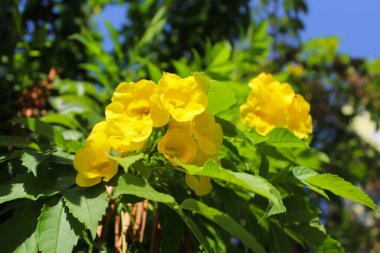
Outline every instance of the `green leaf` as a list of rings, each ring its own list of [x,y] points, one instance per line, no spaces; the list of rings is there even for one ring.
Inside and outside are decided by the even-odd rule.
[[[227,109],[236,103],[235,93],[231,88],[230,89],[226,83],[214,81],[210,83],[209,89],[207,94],[208,100],[207,111],[211,112],[212,114],[216,114],[223,111]]]
[[[189,76],[193,72],[192,70],[186,62],[174,60],[172,63],[175,69],[177,74],[183,78]]]
[[[285,212],[286,209],[282,202],[280,194],[277,189],[266,180],[262,177],[249,174],[245,173],[233,172],[229,170],[224,169],[214,161],[210,160],[202,167],[198,167],[193,165],[181,165],[189,174],[194,175],[208,176],[209,177],[223,180],[237,185],[247,190],[258,194],[266,198],[270,201],[272,205],[272,209],[268,213],[268,215],[272,215],[278,213]]]
[[[127,194],[154,201],[163,203],[173,208],[182,219],[187,225],[204,248],[209,252],[214,252],[209,245],[207,241],[204,237],[195,223],[181,210],[173,197],[169,195],[158,192],[150,186],[147,182],[140,178],[129,174],[127,174],[119,177],[117,184],[114,188],[114,196],[119,196],[123,194]]]
[[[376,205],[370,197],[365,193],[357,187],[348,182],[341,178],[336,175],[330,174],[318,174],[305,178],[304,181],[312,185],[323,189],[328,190],[337,195],[364,205],[378,212],[380,212]]]
[[[190,210],[195,212],[211,220],[217,224],[228,232],[235,236],[239,239],[249,248],[253,251],[259,253],[264,253],[266,252],[262,245],[260,245],[256,238],[252,235],[243,227],[229,216],[226,214],[214,208],[208,206],[199,201],[192,199],[187,199],[182,202],[180,206],[184,209]]]
[[[56,114],[52,113],[54,114],[49,114],[42,117],[41,120],[46,123],[51,124],[57,124],[65,126],[71,129],[83,129],[83,128],[80,124],[74,117],[63,114]]]
[[[57,146],[62,147],[66,146],[65,145],[65,141],[62,135],[59,131],[48,124],[34,118],[20,118],[16,120],[16,121],[30,130],[35,132],[41,136],[42,136],[54,142]]]
[[[171,209],[164,205],[160,205],[160,223],[162,231],[162,238],[160,244],[160,252],[165,253],[178,253],[180,245],[183,235],[184,229],[184,224],[179,216]]]
[[[41,204],[34,202],[29,204],[21,210],[16,210],[10,218],[0,225],[0,246],[1,252],[12,252],[21,244],[31,236],[35,230],[37,225],[37,219],[40,214]],[[28,252],[32,252],[33,248],[31,248]],[[32,244],[32,242],[29,243]]]
[[[105,212],[108,205],[107,197],[107,193],[104,185],[101,184],[96,186],[87,188],[83,187],[76,187],[69,190],[64,193],[64,199],[67,206],[71,214],[85,225],[89,229],[94,239],[96,236],[96,231],[98,224],[102,217]]]
[[[63,96],[55,97],[51,97],[50,96],[49,101],[53,108],[60,112],[60,113],[65,114],[76,113],[81,114],[89,112],[94,113],[92,112],[97,112],[101,111],[97,103],[87,97],[81,97],[69,95],[65,95]]]
[[[179,215],[189,228],[205,250],[209,253],[215,252],[206,239],[202,233],[199,229],[195,222],[183,212],[183,210],[179,208],[175,208],[175,210],[177,213]]]
[[[170,206],[176,205],[175,199],[171,196],[167,194],[161,193],[157,191],[153,188],[147,182],[140,178],[129,174],[125,174],[127,175],[120,176],[117,183],[117,186],[114,187],[114,195],[117,196],[124,194],[128,194],[136,196],[141,198],[148,199],[153,201],[160,202],[167,204]]]
[[[46,168],[42,168],[41,172],[38,177],[36,177],[30,173],[21,174],[4,183],[0,184],[0,204],[9,201],[17,199],[24,198],[35,200],[42,196],[50,196],[55,194],[69,187],[74,184],[75,180],[75,172],[73,169],[67,170],[67,166],[63,168],[52,169]]]
[[[269,245],[269,252],[272,253],[291,253],[293,252],[292,247],[291,241],[290,241],[288,236],[279,228],[271,224],[270,226],[270,230],[271,242]]]
[[[38,253],[38,235],[35,231],[30,237],[19,246],[17,248],[14,252],[15,253]]]
[[[105,20],[105,23],[107,27],[111,38],[113,43],[115,53],[116,53],[117,58],[119,62],[119,63],[123,61],[123,55],[120,42],[119,39],[119,34],[115,28],[112,25],[109,21]]]
[[[210,61],[208,65],[208,68],[210,68],[222,65],[227,62],[230,57],[231,53],[231,46],[226,42],[220,42],[216,44],[215,44],[211,50],[208,54],[209,56],[208,58]]]
[[[318,248],[317,253],[343,253],[345,252],[340,243],[329,236],[323,241],[323,244]]]
[[[128,170],[131,165],[135,162],[143,158],[143,154],[141,153],[139,154],[127,157],[124,157],[122,158],[110,155],[108,155],[109,158],[115,161],[120,165],[123,167],[125,172],[128,173]]]
[[[21,137],[15,136],[1,136],[0,134],[0,147],[6,147],[11,146],[17,148],[29,149],[40,150],[40,147],[35,143],[31,141],[25,139]]]
[[[45,153],[40,153],[32,151],[25,151],[21,156],[20,158],[22,162],[23,167],[24,166],[36,176],[37,176],[37,168],[39,164],[48,158],[51,152]]]
[[[149,74],[152,80],[157,84],[161,77],[163,72],[162,71],[158,66],[148,61],[147,64]]]
[[[0,163],[2,163],[13,159],[18,158],[25,152],[21,150],[15,150],[15,151],[9,154],[4,155],[0,157]]]
[[[41,211],[42,211],[38,224],[39,248],[42,253],[71,253],[78,240],[78,238],[70,224],[68,220],[68,216],[64,206],[62,200],[59,200],[58,203],[49,203],[45,204]]]
[[[304,148],[309,146],[287,129],[283,128],[274,128],[266,137],[266,144],[274,146],[280,148],[290,148],[299,147]]]
[[[303,179],[305,179],[311,176],[319,174],[316,172],[308,168],[302,167],[296,167],[292,169],[292,171],[293,175],[303,183],[304,183],[306,187],[320,194],[329,200],[329,196],[321,189],[310,184]]]

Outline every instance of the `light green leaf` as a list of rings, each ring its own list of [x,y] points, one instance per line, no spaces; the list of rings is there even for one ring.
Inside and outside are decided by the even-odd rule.
[[[74,117],[63,114],[58,114],[52,113],[54,114],[49,114],[42,117],[41,120],[46,123],[51,124],[57,124],[65,126],[71,129],[83,129],[83,128],[80,124]]]
[[[329,196],[325,193],[325,191],[321,189],[310,184],[303,179],[305,179],[311,176],[319,174],[316,172],[308,168],[302,167],[296,167],[292,169],[292,171],[293,175],[303,183],[304,183],[306,187],[320,194],[326,198],[326,199],[330,200]]]
[[[280,148],[288,148],[299,147],[304,148],[309,146],[287,129],[283,128],[274,128],[266,137],[266,144],[274,146]]]
[[[30,237],[19,246],[17,248],[13,253],[38,253],[38,235],[36,231],[30,236]]]
[[[96,231],[98,224],[102,217],[105,212],[108,205],[107,197],[107,193],[104,185],[99,185],[87,188],[83,187],[76,187],[69,190],[64,193],[64,197],[65,203],[69,210],[71,214],[85,225],[90,231],[93,238],[97,237],[96,236]]]
[[[87,97],[81,97],[69,95],[65,95],[63,96],[55,97],[51,97],[50,96],[49,101],[53,108],[63,114],[77,113],[81,114],[89,112],[99,112],[100,110],[98,104],[94,102],[94,101]]]
[[[317,253],[343,253],[345,252],[340,243],[329,236],[323,241],[323,244],[318,248]]]
[[[151,78],[157,84],[161,77],[163,72],[162,71],[158,66],[150,62],[147,62],[148,71]]]
[[[33,151],[25,151],[21,156],[20,158],[22,162],[23,167],[24,166],[36,176],[37,176],[37,169],[38,165],[49,157],[51,152],[40,153]]]
[[[323,189],[328,190],[337,195],[364,205],[378,212],[380,212],[376,205],[370,197],[365,193],[357,187],[348,182],[341,178],[336,175],[330,174],[318,174],[305,178],[304,181],[312,185]]]
[[[228,87],[226,83],[214,81],[210,83],[209,89],[207,94],[208,100],[207,111],[212,112],[210,113],[216,114],[223,111],[227,109],[236,103],[235,93],[232,89]]]
[[[161,193],[157,191],[145,181],[142,179],[133,175],[127,174],[126,175],[120,176],[117,183],[117,186],[114,187],[114,195],[117,196],[124,194],[128,194],[136,196],[141,198],[148,199],[153,201],[160,202],[167,204],[170,206],[176,205],[175,199],[171,196],[167,194]]]
[[[37,224],[37,219],[40,214],[41,204],[34,202],[29,204],[21,210],[16,210],[11,217],[4,222],[0,226],[0,252],[12,252],[21,244],[31,236],[34,232],[36,228]],[[32,252],[33,248],[27,251]],[[29,243],[32,244],[32,242]]]
[[[109,21],[105,20],[105,23],[108,29],[110,36],[110,37],[112,40],[114,48],[114,50],[116,54],[118,61],[121,62],[123,61],[123,55],[120,42],[119,39],[119,34],[115,28],[112,25]]]
[[[110,155],[108,155],[109,158],[115,161],[125,169],[123,170],[127,173],[130,166],[135,162],[143,158],[144,155],[141,153],[139,154],[127,157],[123,157],[123,158]]]
[[[187,63],[182,61],[174,60],[172,63],[175,68],[177,74],[183,78],[189,76],[193,72],[191,68]]]
[[[189,174],[194,175],[208,176],[209,177],[223,180],[237,185],[247,190],[258,194],[266,198],[270,201],[272,205],[272,209],[268,213],[268,215],[272,215],[278,213],[285,212],[286,209],[282,202],[280,194],[277,189],[266,180],[262,177],[249,174],[245,173],[234,172],[223,168],[214,161],[210,160],[202,167],[198,167],[193,165],[181,165]]]
[[[25,139],[21,137],[15,136],[1,136],[0,134],[0,147],[6,147],[11,146],[17,148],[29,149],[40,150],[40,147],[35,143],[31,141]]]
[[[253,251],[259,253],[264,253],[266,252],[262,245],[260,245],[256,238],[252,235],[243,227],[229,216],[226,214],[214,208],[208,206],[199,201],[192,199],[185,199],[181,204],[181,208],[193,211],[211,220],[217,224],[228,232],[235,236],[239,239],[249,248]]]
[[[39,218],[37,229],[39,238],[39,248],[42,253],[71,253],[78,240],[78,236],[76,235],[68,220],[68,216],[62,201],[63,200],[59,200],[58,203],[49,203],[45,204],[41,211],[42,211],[41,215]]]

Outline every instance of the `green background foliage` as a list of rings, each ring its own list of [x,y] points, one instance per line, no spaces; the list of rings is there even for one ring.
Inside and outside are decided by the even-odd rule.
[[[305,42],[300,41],[300,32],[303,28],[302,15],[307,13],[308,7],[305,0],[264,0],[251,2],[247,0],[226,1],[218,0],[192,1],[156,0],[125,1],[128,5],[125,24],[118,31],[106,20],[108,34],[99,33],[93,18],[105,7],[126,4],[117,0],[65,1],[3,0],[0,4],[0,95],[1,102],[0,125],[0,252],[68,252],[84,250],[112,250],[112,240],[96,240],[96,228],[108,205],[103,184],[90,189],[75,187],[75,172],[72,165],[73,155],[80,147],[94,124],[104,118],[104,108],[109,102],[115,87],[122,81],[135,81],[145,78],[158,82],[163,71],[173,72],[183,77],[200,70],[215,80],[208,93],[209,110],[216,114],[225,136],[219,165],[208,162],[203,169],[184,165],[176,169],[159,167],[162,162],[158,156],[155,164],[147,164],[146,157],[138,156],[119,162],[125,169],[110,183],[115,189],[112,200],[135,197],[151,200],[148,220],[152,221],[155,209],[160,211],[162,229],[161,248],[162,252],[176,252],[181,246],[181,240],[190,229],[193,251],[204,249],[213,252],[341,252],[343,247],[348,252],[370,252],[380,245],[379,219],[376,213],[379,193],[380,145],[362,134],[353,123],[358,118],[368,116],[376,127],[380,124],[380,59],[358,59],[339,53],[339,37],[316,38]],[[314,128],[313,137],[303,142],[285,129],[275,129],[266,138],[244,128],[239,121],[239,105],[244,102],[249,91],[246,85],[251,78],[264,71],[272,73],[280,80],[289,83],[310,102]],[[213,177],[213,192],[201,199],[189,192],[184,185],[184,175],[180,170],[196,175],[205,175]],[[149,235],[140,243],[136,241],[130,252],[149,251]],[[105,50],[102,41],[106,35],[112,39],[112,50]],[[365,208],[340,197],[364,204]],[[121,204],[120,210],[129,210]],[[370,198],[355,186],[361,188]]]

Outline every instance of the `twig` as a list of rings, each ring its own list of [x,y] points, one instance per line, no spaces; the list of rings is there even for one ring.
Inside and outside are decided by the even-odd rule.
[[[150,248],[149,253],[153,253],[154,251],[154,247],[156,239],[157,231],[159,220],[159,210],[157,207],[156,212],[156,214],[154,222],[154,224],[152,232],[151,240],[150,244]]]
[[[127,252],[128,246],[126,239],[127,233],[128,230],[130,225],[131,219],[129,213],[127,212],[122,211],[121,215],[122,223],[122,252]]]
[[[133,234],[134,238],[136,236],[139,229],[140,229],[141,223],[143,212],[143,202],[140,202],[134,205],[138,206],[137,207],[137,211],[136,215],[135,222],[133,229]]]
[[[114,246],[116,250],[120,253],[122,252],[122,244],[120,232],[120,226],[121,220],[120,215],[117,214],[115,217],[114,234]]]
[[[142,243],[143,241],[145,229],[146,223],[147,214],[148,200],[144,200],[143,205],[143,212],[141,226],[139,242]]]

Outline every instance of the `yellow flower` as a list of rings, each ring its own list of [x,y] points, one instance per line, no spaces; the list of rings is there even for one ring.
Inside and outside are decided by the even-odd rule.
[[[168,131],[160,141],[158,145],[158,151],[164,155],[173,165],[177,165],[174,159],[176,158],[180,161],[185,164],[189,164],[194,160],[197,150],[197,144],[195,140],[194,140],[189,132],[183,131],[180,129],[173,129]]]
[[[215,155],[219,150],[221,146],[223,139],[223,134],[221,126],[215,122],[214,116],[210,113],[205,111],[201,114],[196,116],[193,120],[191,124],[191,129],[192,133],[198,144],[200,149],[206,153],[211,155]]]
[[[169,123],[169,131],[160,142],[158,148],[160,152],[164,154],[175,166],[176,164],[173,160],[175,157],[186,164],[194,164],[201,167],[207,160],[211,159],[216,160],[216,155],[221,146],[223,137],[221,126],[215,122],[213,115],[205,111],[202,114],[195,116],[193,120],[185,122],[179,122],[175,120],[171,120]],[[163,151],[163,146],[166,145],[168,140],[174,142],[178,145],[178,149],[183,150],[190,149],[187,145],[191,146],[191,150],[195,152],[192,156],[187,157],[193,159],[180,159],[177,154],[173,153],[172,157],[168,157],[167,152]],[[184,141],[180,140],[183,138],[187,140]],[[179,136],[174,136],[174,133]]]
[[[307,138],[309,134],[313,133],[312,132],[312,119],[309,113],[310,111],[310,104],[304,99],[302,95],[298,94],[297,94],[288,110],[289,118],[288,129],[293,132],[296,136],[302,139],[303,138]]]
[[[185,179],[186,184],[193,190],[195,191],[196,195],[201,196],[203,196],[207,194],[211,191],[212,186],[211,185],[210,177],[202,176],[195,176],[188,174],[186,174]]]
[[[143,142],[150,136],[153,127],[160,127],[166,124],[169,119],[169,114],[165,111],[160,102],[156,93],[157,89],[156,85],[152,81],[142,80],[135,83],[121,83],[116,89],[112,99],[112,103],[106,107],[107,134],[110,136],[117,136],[117,138],[128,145],[131,143],[139,143]]]
[[[163,106],[177,122],[181,122],[190,121],[197,115],[201,114],[205,109],[207,105],[207,95],[206,97],[207,86],[203,77],[199,76],[190,76],[182,79],[182,78],[174,74],[164,72],[163,75],[158,84],[158,92],[160,100]]]
[[[106,124],[104,121],[95,125],[92,131],[87,139],[83,148],[77,151],[73,163],[75,168],[78,172],[76,179],[76,183],[80,186],[87,187],[92,186],[99,183],[103,180],[108,182],[117,172],[118,168],[118,164],[114,161],[108,158],[107,154],[111,147],[107,140],[107,136],[105,132]]]
[[[307,102],[300,95],[296,96],[295,92],[289,84],[276,81],[271,75],[263,73],[257,77],[250,81],[249,85],[252,89],[247,99],[247,102],[240,107],[240,113],[242,122],[251,127],[255,127],[258,133],[265,135],[269,133],[273,129],[277,127],[282,127],[287,128],[299,137],[305,138],[311,131],[311,117],[309,114],[309,107],[306,106]],[[302,116],[297,116],[298,112],[302,112]]]

